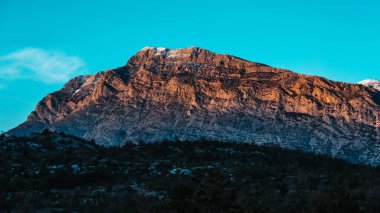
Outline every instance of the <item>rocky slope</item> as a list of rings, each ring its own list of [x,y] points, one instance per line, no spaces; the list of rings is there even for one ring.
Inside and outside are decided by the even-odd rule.
[[[359,163],[380,165],[380,92],[367,86],[330,81],[320,77],[303,75],[257,63],[252,62],[228,55],[216,54],[204,49],[193,47],[182,49],[174,49],[147,47],[133,55],[124,66],[87,76],[80,76],[71,80],[60,90],[46,96],[29,116],[26,122],[12,130],[8,134],[24,135],[47,128],[89,139],[95,139],[97,143],[107,146],[139,141],[152,142],[167,140],[187,140],[192,141],[202,139],[222,141],[252,142],[258,144],[277,145],[287,148],[321,153]]]

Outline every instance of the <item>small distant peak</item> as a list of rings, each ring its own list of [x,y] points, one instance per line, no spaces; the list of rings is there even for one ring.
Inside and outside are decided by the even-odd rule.
[[[378,80],[374,79],[365,79],[367,80],[363,80],[359,82],[358,83],[358,84],[362,84],[375,83],[380,83]]]
[[[368,79],[364,80],[357,83],[368,87],[373,88],[380,91],[380,81],[373,79]]]

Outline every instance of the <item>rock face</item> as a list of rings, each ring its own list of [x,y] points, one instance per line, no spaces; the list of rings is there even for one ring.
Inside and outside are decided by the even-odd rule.
[[[366,79],[368,80],[364,80],[357,83],[363,85],[364,85],[368,87],[376,89],[376,90],[380,91],[380,82],[376,80],[372,79]]]
[[[228,55],[216,54],[204,49],[193,47],[181,49],[174,49],[147,47],[133,55],[124,66],[87,76],[80,76],[71,80],[60,90],[46,96],[29,116],[26,122],[12,130],[8,134],[24,135],[47,128],[89,139],[95,139],[97,143],[108,146],[140,141],[151,142],[166,140],[188,140],[193,141],[201,139],[242,142],[271,145],[278,145],[282,147],[326,154],[353,162],[380,165],[380,92],[372,88],[358,84],[351,84],[331,81],[320,77],[303,75],[257,63],[252,62]]]

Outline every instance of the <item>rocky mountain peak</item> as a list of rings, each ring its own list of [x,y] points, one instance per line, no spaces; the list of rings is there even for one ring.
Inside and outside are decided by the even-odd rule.
[[[172,49],[161,47],[144,47],[128,60],[127,66],[131,67],[135,67],[143,65],[161,65],[159,66],[168,65],[183,65],[208,66],[228,68],[234,68],[239,69],[248,68],[254,66],[267,66],[259,63],[254,63],[234,56],[214,53],[208,50],[197,47],[192,47],[176,49]]]
[[[216,55],[216,54],[204,49],[197,47],[192,47],[176,49],[171,49],[163,47],[152,47],[148,46],[141,49],[141,50],[136,53],[136,55],[145,55],[147,58],[160,57],[166,58],[174,60],[186,60],[184,61],[191,60],[192,58],[196,58],[202,53],[206,53],[202,56],[204,57]]]

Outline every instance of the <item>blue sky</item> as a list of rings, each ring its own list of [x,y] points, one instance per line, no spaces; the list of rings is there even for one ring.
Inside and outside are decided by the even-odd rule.
[[[199,46],[215,52],[232,54],[246,59],[307,74],[323,76],[337,81],[354,82],[369,78],[380,79],[379,51],[380,47],[380,2],[373,0],[356,1],[350,0],[331,0],[307,1],[303,0],[231,1],[220,0],[216,1],[199,0],[185,1],[181,0],[159,1],[155,0],[135,1],[126,0],[122,1],[72,0],[59,1],[43,0],[0,0],[0,130],[7,130],[24,121],[36,104],[45,94],[59,89],[70,78],[79,74],[87,74],[123,65],[130,56],[145,46],[160,46],[172,48]]]

